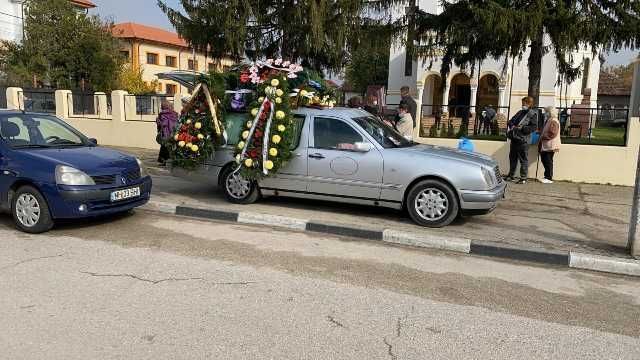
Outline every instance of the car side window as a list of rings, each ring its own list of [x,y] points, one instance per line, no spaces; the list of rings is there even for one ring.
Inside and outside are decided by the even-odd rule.
[[[37,128],[39,130],[43,140],[50,143],[52,142],[77,143],[82,143],[82,139],[77,135],[69,129],[65,127],[55,123],[49,119],[45,119],[34,117],[33,120],[35,120],[38,125]]]
[[[30,135],[28,129],[24,124],[21,118],[16,116],[17,117],[9,117],[1,119],[0,128],[0,134],[3,139],[12,145],[21,144],[26,144],[30,142]]]
[[[345,122],[338,119],[319,117],[314,117],[314,147],[316,148],[340,150],[352,150],[357,142],[363,142],[363,138],[355,129]]]

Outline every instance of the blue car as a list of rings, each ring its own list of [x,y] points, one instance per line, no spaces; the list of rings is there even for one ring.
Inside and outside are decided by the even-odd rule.
[[[86,218],[125,212],[144,204],[149,200],[152,186],[152,181],[139,160],[127,154],[98,146],[96,139],[90,139],[53,115],[10,111],[0,111],[0,205],[4,211],[10,211],[18,229],[30,233],[41,233],[50,230],[57,220]]]

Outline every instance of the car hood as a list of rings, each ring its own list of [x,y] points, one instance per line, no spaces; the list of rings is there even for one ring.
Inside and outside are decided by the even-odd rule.
[[[115,150],[101,147],[68,147],[64,148],[38,149],[21,150],[26,156],[43,161],[49,162],[53,165],[63,165],[70,166],[90,174],[94,174],[136,168],[137,164],[135,158]]]
[[[497,162],[492,157],[478,153],[459,150],[454,148],[432,145],[422,144],[404,148],[393,149],[414,154],[423,154],[428,156],[432,156],[471,163],[482,165],[492,168],[496,166]]]

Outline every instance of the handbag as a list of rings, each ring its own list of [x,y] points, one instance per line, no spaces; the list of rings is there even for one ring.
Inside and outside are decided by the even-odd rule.
[[[530,141],[530,145],[534,145],[538,144],[538,143],[540,139],[540,133],[536,131],[531,134]]]

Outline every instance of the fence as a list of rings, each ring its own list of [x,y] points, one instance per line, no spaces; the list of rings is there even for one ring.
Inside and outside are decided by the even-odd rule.
[[[174,99],[174,95],[124,95],[125,119],[129,121],[155,121],[155,117],[160,113],[162,102],[166,101],[173,105]]]
[[[55,113],[56,111],[55,90],[27,89],[17,92],[22,106],[25,111],[45,113]]]
[[[67,93],[68,102],[69,106],[68,105],[69,116],[75,116],[98,117],[99,111],[99,105],[100,97],[96,96],[92,93]]]
[[[0,109],[6,109],[7,107],[7,87],[0,87]]]

